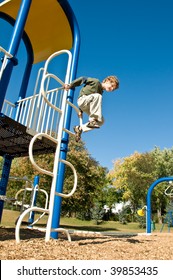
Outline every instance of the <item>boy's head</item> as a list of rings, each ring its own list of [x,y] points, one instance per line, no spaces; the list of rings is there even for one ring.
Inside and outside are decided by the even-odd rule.
[[[119,88],[119,81],[117,77],[115,76],[109,76],[105,78],[102,83],[103,88],[107,91],[113,91]]]

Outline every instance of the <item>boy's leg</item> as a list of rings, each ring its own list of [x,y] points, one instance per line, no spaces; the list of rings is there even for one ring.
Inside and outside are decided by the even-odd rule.
[[[78,104],[79,108],[87,114],[89,115],[89,121],[91,124],[92,129],[93,127],[95,128],[101,126],[97,123],[100,122],[101,124],[103,119],[102,116],[102,95],[95,93],[96,94],[85,95],[79,98],[78,100]],[[95,122],[95,126],[94,124]]]
[[[74,129],[76,139],[77,143],[81,138],[81,136],[82,132],[86,132],[94,129],[95,128],[99,128],[104,123],[104,119],[103,119],[101,110],[102,108],[102,95],[96,93],[86,96],[86,95],[79,98],[77,102],[80,110],[84,112],[88,115],[89,115],[89,122],[86,123],[81,125],[82,126],[75,126]],[[94,121],[98,122],[94,125],[90,122]]]
[[[77,101],[77,102],[79,109],[86,113],[88,115],[90,115],[90,103],[91,103],[93,99],[93,95],[92,94],[90,95],[84,95],[80,97]]]
[[[79,142],[80,141],[82,132],[86,132],[90,131],[94,129],[94,127],[88,127],[89,122],[86,123],[78,126],[74,126],[74,129],[73,127],[75,134],[75,138],[76,142]],[[104,121],[104,118],[102,118],[102,122],[98,122],[99,126],[103,125]]]
[[[95,95],[94,93],[94,98],[92,102],[90,104],[90,109],[89,122],[87,126],[90,128],[101,128],[99,127],[103,124],[102,109],[102,95],[96,93]]]
[[[76,142],[79,142],[81,138],[81,133],[82,135],[83,130],[81,126],[74,126],[73,129],[74,129],[75,137]]]
[[[95,94],[85,95],[80,97],[77,102],[80,109],[84,112],[89,115],[89,117],[93,119],[97,119],[98,121],[102,121],[102,95],[97,93],[93,93]]]
[[[96,128],[98,128],[103,125],[104,123],[104,119],[102,116],[102,121],[101,122],[97,122],[99,126],[99,127],[94,127],[90,126],[92,127],[88,126],[89,122],[86,123],[81,125],[82,130],[83,132],[87,132]]]
[[[76,142],[79,142],[80,141],[82,132],[86,132],[90,131],[94,129],[94,127],[88,127],[89,122],[88,122],[84,124],[83,124],[80,126],[75,126],[74,129]],[[98,122],[100,127],[102,124],[103,126],[104,121],[100,122]]]
[[[90,112],[89,115],[89,121],[93,120],[97,120],[98,122],[102,122],[102,95],[97,93],[96,93],[91,96],[93,96],[93,100],[90,102],[89,107]]]

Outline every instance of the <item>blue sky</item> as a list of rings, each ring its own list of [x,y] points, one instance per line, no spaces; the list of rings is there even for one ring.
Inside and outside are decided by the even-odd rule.
[[[118,75],[120,82],[120,90],[110,93],[105,92],[103,99],[103,113],[105,120],[104,126],[98,130],[86,133],[82,136],[87,148],[93,157],[100,162],[101,165],[111,169],[113,166],[113,161],[119,158],[127,157],[136,151],[141,152],[151,151],[156,146],[162,148],[171,148],[173,144],[173,37],[172,33],[173,27],[173,18],[172,16],[173,4],[172,0],[127,0],[115,1],[117,0],[103,1],[95,0],[81,1],[73,0],[69,0],[78,22],[81,34],[81,46],[77,77],[84,76],[96,77],[101,80],[108,75]],[[78,89],[75,94],[78,95]]]
[[[84,76],[95,77],[101,80],[109,75],[117,75],[120,81],[120,87],[117,91],[110,93],[105,92],[103,98],[103,113],[105,120],[105,124],[99,129],[83,134],[82,138],[84,141],[89,152],[101,165],[110,169],[113,167],[113,161],[119,158],[128,157],[136,151],[141,152],[151,151],[156,146],[162,148],[171,148],[173,144],[173,37],[172,33],[173,27],[173,18],[172,16],[173,4],[172,0],[120,0],[122,1],[111,0],[107,1],[93,0],[82,1],[78,0],[68,0],[71,6],[78,22],[81,35],[81,44],[78,68],[77,77]],[[9,33],[7,32],[5,36],[1,36],[1,40],[0,45],[6,48],[6,44]],[[76,88],[74,103],[76,101],[80,88]],[[4,34],[3,25],[0,25],[0,35]],[[72,122],[73,127],[77,118],[73,115]],[[15,79],[15,83],[19,83],[20,77],[18,74],[18,79]]]

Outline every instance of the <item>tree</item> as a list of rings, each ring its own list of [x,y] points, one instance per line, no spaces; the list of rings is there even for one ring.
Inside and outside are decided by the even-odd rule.
[[[158,179],[162,177],[172,176],[173,172],[173,149],[167,149],[161,150],[157,146],[150,152],[141,154],[137,152],[130,156],[120,160],[115,161],[113,170],[109,171],[109,176],[112,180],[112,185],[118,190],[122,190],[122,200],[126,201],[130,201],[134,212],[135,212],[137,208],[142,206],[146,204],[146,196],[148,189],[153,182]],[[157,213],[157,218],[161,223],[161,217],[165,210],[169,199],[164,193],[164,191],[168,186],[168,182],[163,182],[158,185],[153,191],[152,196],[152,208],[153,212]]]
[[[85,147],[84,142],[81,141],[77,144],[72,138],[69,144],[69,149],[68,153],[67,160],[73,164],[77,172],[78,176],[78,186],[76,191],[73,196],[68,199],[64,199],[62,203],[62,208],[64,213],[68,213],[68,215],[77,215],[77,216],[85,219],[91,217],[91,210],[94,206],[94,205],[100,198],[102,190],[107,183],[106,175],[107,173],[107,169],[100,166],[98,162],[93,158],[91,157],[89,153]],[[64,190],[66,191],[71,189],[73,184],[73,179],[71,170],[66,169],[66,173],[64,185]]]
[[[172,149],[168,149],[166,148],[162,150],[158,147],[156,147],[151,151],[151,155],[153,155],[155,160],[155,167],[156,177],[158,178],[165,177],[173,175],[173,147]]]
[[[154,159],[153,154],[147,153],[141,154],[136,152],[129,157],[119,160],[115,161],[114,166],[114,170],[110,171],[109,176],[112,180],[112,184],[116,189],[122,191],[122,201],[130,201],[132,208],[134,214],[139,206],[140,207],[146,204],[146,197],[147,191],[150,185],[155,179],[155,166],[153,165]]]

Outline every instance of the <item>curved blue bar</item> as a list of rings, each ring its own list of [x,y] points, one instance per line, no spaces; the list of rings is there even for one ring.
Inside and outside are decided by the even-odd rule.
[[[10,45],[8,51],[12,56],[13,54],[13,58],[8,60],[7,65],[3,73],[0,83],[0,90],[1,94],[0,99],[0,112],[4,101],[4,99],[8,85],[9,81],[11,76],[12,70],[16,62],[15,59],[16,54],[18,50],[21,39],[23,34],[25,23],[26,22],[32,0],[23,0],[14,26],[14,29],[10,43]]]
[[[25,98],[28,84],[33,63],[34,59],[33,50],[30,40],[26,32],[24,30],[22,36],[23,42],[26,48],[27,61],[26,64],[25,71],[23,76],[22,83],[18,97],[16,101],[21,99],[24,98]],[[14,26],[15,24],[15,20],[8,15],[1,12],[0,13],[0,18],[4,19],[7,22],[11,25]]]
[[[152,184],[148,190],[147,195],[147,218],[146,216],[147,224],[147,233],[151,233],[151,212],[152,214],[151,209],[151,198],[152,192],[155,186],[162,182],[166,181],[170,182],[168,181],[173,181],[173,177],[164,177],[162,178],[161,178],[157,180]]]

